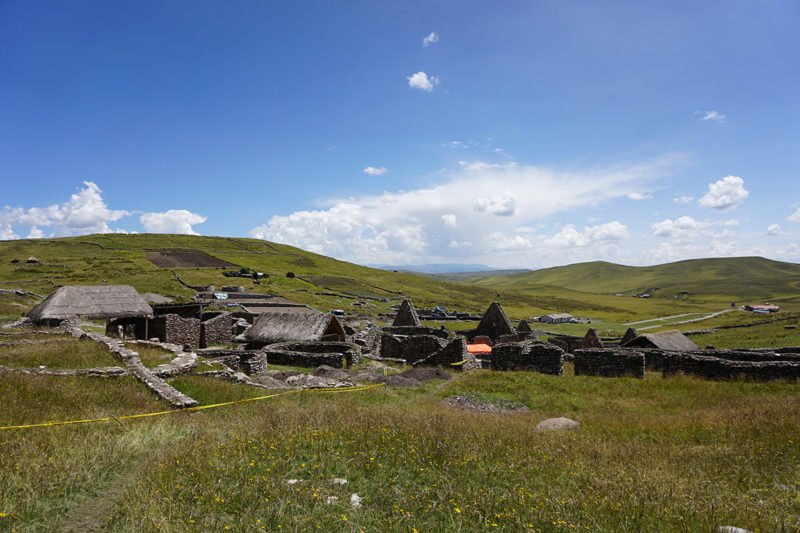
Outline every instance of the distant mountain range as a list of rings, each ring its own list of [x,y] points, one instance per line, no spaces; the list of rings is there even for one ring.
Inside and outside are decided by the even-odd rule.
[[[482,264],[470,264],[448,263],[446,264],[397,265],[366,265],[372,268],[376,268],[384,270],[422,274],[453,274],[464,273],[487,272],[492,272],[496,274],[514,274],[527,272],[531,269],[503,269],[495,268]]]

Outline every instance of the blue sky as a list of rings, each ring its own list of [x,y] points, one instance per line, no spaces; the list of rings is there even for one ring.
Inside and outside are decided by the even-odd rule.
[[[580,2],[558,1],[482,2],[36,2],[4,0],[0,12],[0,239],[73,235],[107,231],[188,233],[265,238],[362,264],[477,263],[498,267],[542,267],[596,259],[641,266],[695,257],[757,255],[800,263],[800,4],[796,2]]]

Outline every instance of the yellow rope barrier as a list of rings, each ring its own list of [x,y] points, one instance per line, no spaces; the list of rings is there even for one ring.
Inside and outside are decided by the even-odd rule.
[[[112,421],[119,421],[158,416],[169,414],[190,412],[268,399],[301,392],[353,392],[367,390],[382,386],[385,384],[372,384],[359,386],[339,388],[313,389],[295,389],[274,394],[215,404],[191,407],[189,408],[121,416],[116,417],[112,416],[103,418],[63,421],[57,421],[23,425],[9,426],[0,426],[0,430],[22,429],[90,423]]]

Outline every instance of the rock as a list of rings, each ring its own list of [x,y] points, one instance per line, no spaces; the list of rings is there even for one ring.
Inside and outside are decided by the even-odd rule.
[[[338,502],[338,497],[334,496],[327,496],[325,500],[326,505],[327,504],[331,504],[336,502],[337,500]]]
[[[303,481],[302,479],[290,479],[286,481],[288,485],[294,485]]]
[[[353,493],[350,497],[350,502],[351,506],[355,509],[362,507],[362,503],[363,498],[358,495],[359,494]]]
[[[344,381],[306,374],[301,374],[288,377],[285,381],[288,386],[299,388],[335,388],[350,387],[354,386],[354,383],[348,381]]]
[[[253,382],[265,386],[266,388],[283,389],[287,389],[288,387],[284,382],[269,376],[251,376],[249,380]]]
[[[330,481],[334,484],[343,485],[347,484],[347,479],[341,478],[334,478]]]
[[[740,528],[732,526],[722,526],[718,528],[718,533],[751,533],[750,531]]]
[[[547,419],[539,423],[536,427],[536,432],[559,431],[567,431],[576,429],[580,427],[580,423],[564,417],[555,418]]]

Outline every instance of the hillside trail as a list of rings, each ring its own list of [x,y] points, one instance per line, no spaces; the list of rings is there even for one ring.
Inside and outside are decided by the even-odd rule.
[[[689,316],[696,317],[689,319],[676,322],[669,325],[674,325],[690,323],[705,320],[736,310],[735,308],[729,308],[708,314],[700,314],[702,315],[697,317],[698,313],[687,313],[683,314],[637,321],[623,324],[625,326],[633,326],[639,324],[651,322],[658,320],[669,320]],[[644,330],[652,329],[665,326],[663,324],[656,324],[658,325],[647,326],[636,329],[641,331]]]

